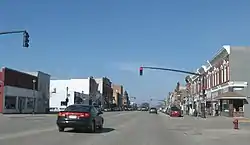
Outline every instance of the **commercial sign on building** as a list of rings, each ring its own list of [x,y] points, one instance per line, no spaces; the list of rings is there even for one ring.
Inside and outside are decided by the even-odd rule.
[[[219,92],[217,90],[216,92],[212,92],[211,95],[212,100],[214,100],[216,96],[217,97],[219,94]]]

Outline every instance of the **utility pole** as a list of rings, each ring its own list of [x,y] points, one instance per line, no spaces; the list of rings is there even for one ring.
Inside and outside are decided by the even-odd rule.
[[[203,102],[201,104],[201,112],[202,112],[201,116],[202,118],[206,118],[205,107],[205,102],[203,101],[207,100],[204,98],[206,97],[205,92],[205,75],[203,74],[196,73],[183,70],[176,69],[166,68],[157,67],[143,66],[144,67],[140,67],[139,70],[139,75],[141,76],[143,75],[143,71],[144,69],[159,70],[174,72],[182,73],[187,74],[195,75],[200,77],[202,80],[202,94]]]
[[[19,31],[12,31],[0,32],[0,35],[12,34],[23,33],[23,47],[24,47],[28,48],[29,46],[29,34],[26,30],[23,30]]]
[[[68,106],[69,98],[68,100],[69,94],[69,87],[66,87],[66,96],[65,101],[66,105],[65,103],[66,107]]]

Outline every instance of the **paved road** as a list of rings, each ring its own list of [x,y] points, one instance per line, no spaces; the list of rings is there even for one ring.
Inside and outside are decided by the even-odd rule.
[[[6,134],[10,134],[18,132],[20,132],[28,130],[37,130],[47,128],[54,128],[55,126],[56,116],[57,114],[33,115],[25,114],[14,114],[12,115],[1,115],[0,118],[0,136]],[[126,114],[126,113],[130,113],[128,112],[105,112],[105,118],[108,117],[113,116],[113,117]]]
[[[230,143],[226,145],[236,144],[239,145],[249,142],[249,131],[245,130],[235,131],[225,126],[218,128],[215,126],[209,128],[210,121],[198,120],[190,117],[178,118],[170,118],[165,115],[161,114],[156,115],[145,112],[114,112],[110,113],[104,113],[105,120],[104,131],[97,133],[77,133],[70,130],[66,132],[58,132],[55,123],[55,116],[52,115],[48,116],[33,117],[29,116],[23,117],[14,117],[7,116],[0,118],[0,145],[45,145],[45,144],[52,145],[95,145],[99,144],[106,145],[160,145],[200,145],[223,144]],[[19,123],[19,126],[11,123]],[[235,138],[239,138],[238,139],[234,141]]]

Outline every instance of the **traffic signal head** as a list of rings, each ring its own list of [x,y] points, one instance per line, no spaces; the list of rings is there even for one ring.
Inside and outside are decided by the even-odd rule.
[[[68,106],[69,99],[67,97],[65,100],[66,106]]]
[[[24,31],[23,34],[23,47],[29,47],[29,35],[27,31]]]
[[[143,67],[140,67],[139,72],[141,77],[143,74]]]

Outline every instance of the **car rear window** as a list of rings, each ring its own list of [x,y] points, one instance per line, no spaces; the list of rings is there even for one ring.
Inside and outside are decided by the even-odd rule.
[[[171,110],[174,111],[178,111],[181,110],[177,107],[171,107]]]
[[[151,110],[156,110],[156,108],[151,108]]]
[[[68,106],[64,111],[68,111],[81,112],[89,112],[90,108],[90,106],[76,105],[70,105],[72,106]]]

